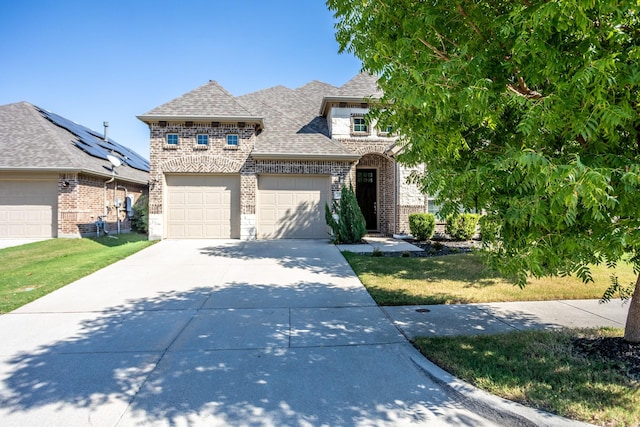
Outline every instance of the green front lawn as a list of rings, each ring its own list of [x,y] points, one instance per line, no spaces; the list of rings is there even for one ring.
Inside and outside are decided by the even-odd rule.
[[[6,313],[19,307],[132,254],[153,244],[145,235],[131,233],[118,235],[117,238],[109,237],[74,239],[53,239],[0,250],[0,313]]]
[[[625,375],[626,367],[615,361],[604,360],[597,357],[586,357],[578,352],[573,345],[573,338],[580,337],[622,336],[622,330],[604,328],[597,330],[533,331],[494,335],[459,337],[417,338],[415,344],[425,356],[452,374],[493,394],[532,407],[558,414],[569,418],[602,426],[640,426],[640,391],[638,382]]]
[[[534,301],[568,299],[599,299],[610,284],[610,275],[616,273],[621,284],[634,283],[637,277],[630,264],[622,263],[613,271],[602,265],[593,267],[592,271],[594,282],[586,284],[574,277],[557,277],[537,279],[530,279],[526,287],[522,289],[514,285],[512,281],[486,271],[478,255],[470,254],[459,254],[427,258],[375,257],[344,252],[343,254],[373,298],[381,305],[416,305],[524,301]]]
[[[573,330],[557,331],[514,332],[509,334],[454,337],[417,338],[414,343],[425,356],[454,375],[495,395],[570,418],[604,426],[640,426],[640,387],[638,382],[626,374],[625,361],[606,361],[594,356],[585,356],[576,352],[572,343],[574,337],[622,336],[622,330],[601,329],[588,331]],[[540,301],[562,299],[599,299],[610,284],[610,276],[615,273],[622,284],[635,282],[636,276],[631,265],[621,263],[614,272],[603,266],[593,267],[594,283],[584,284],[578,278],[559,277],[530,280],[525,288],[521,289],[505,278],[486,271],[478,256],[470,253],[427,258],[376,257],[345,252],[343,254],[376,302],[381,305],[410,305],[472,303],[510,301]]]

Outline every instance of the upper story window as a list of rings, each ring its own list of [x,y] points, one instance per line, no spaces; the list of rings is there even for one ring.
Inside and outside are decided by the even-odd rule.
[[[378,130],[378,135],[381,136],[393,136],[394,134],[394,132],[392,126],[387,126],[386,128]]]
[[[227,146],[231,146],[236,147],[239,145],[239,136],[236,134],[230,134],[226,136]]]
[[[177,133],[171,133],[166,135],[166,141],[167,145],[178,145],[179,139],[179,137]]]
[[[364,117],[360,116],[353,116],[351,119],[351,124],[352,134],[361,135],[369,135],[369,128],[366,122]]]
[[[209,143],[209,136],[205,134],[198,134],[197,137],[197,145],[204,146],[208,145]]]

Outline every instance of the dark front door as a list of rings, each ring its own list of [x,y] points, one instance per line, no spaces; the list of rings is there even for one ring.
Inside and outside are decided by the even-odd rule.
[[[360,208],[366,221],[366,226],[367,230],[378,230],[377,219],[377,171],[374,169],[357,169],[356,174],[356,197]]]

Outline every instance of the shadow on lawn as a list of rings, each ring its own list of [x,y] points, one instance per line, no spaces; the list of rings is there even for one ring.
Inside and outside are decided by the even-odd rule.
[[[386,288],[375,286],[368,286],[367,289],[376,302],[380,305],[385,306],[423,305],[456,304],[465,304],[475,302],[471,300],[458,295],[442,293],[437,293],[421,296],[402,290],[391,290]]]
[[[116,247],[124,245],[131,243],[144,242],[148,242],[148,237],[146,234],[134,233],[135,232],[116,234],[112,232],[112,234],[106,236],[94,237],[89,237],[89,239],[103,246],[110,247]]]

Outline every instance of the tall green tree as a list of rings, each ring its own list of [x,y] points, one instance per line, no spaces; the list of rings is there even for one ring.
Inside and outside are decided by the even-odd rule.
[[[418,179],[428,193],[439,195],[444,215],[462,210],[485,209],[499,232],[487,245],[488,261],[504,273],[515,275],[523,286],[527,276],[576,274],[584,280],[590,280],[589,264],[605,263],[613,265],[627,255],[640,271],[640,6],[639,0],[327,0],[337,19],[336,34],[341,50],[351,52],[362,61],[364,71],[377,75],[384,96],[371,114],[398,131],[405,149],[399,160],[408,164],[425,163],[427,172]],[[625,331],[625,340],[640,343],[640,274],[635,284]],[[607,296],[624,288],[615,281]]]

